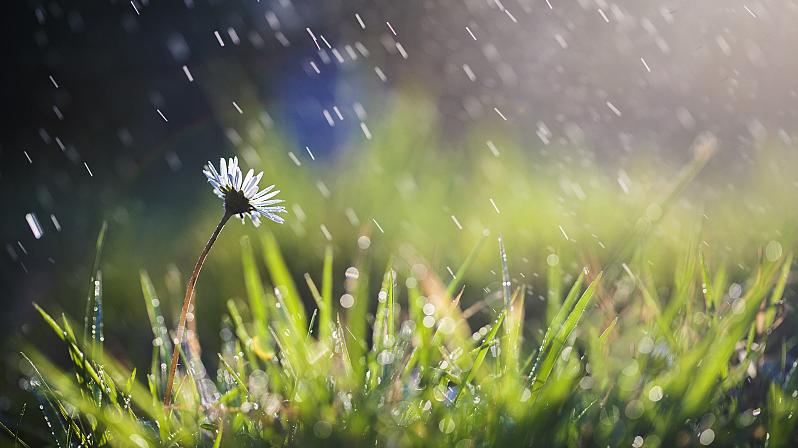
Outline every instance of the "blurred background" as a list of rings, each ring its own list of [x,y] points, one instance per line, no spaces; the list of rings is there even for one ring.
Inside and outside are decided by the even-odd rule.
[[[240,236],[274,231],[296,278],[307,272],[318,279],[325,246],[335,249],[336,294],[343,293],[344,272],[362,250],[368,250],[376,268],[394,254],[410,268],[420,259],[442,278],[454,272],[484,233],[505,235],[514,282],[528,283],[536,297],[546,297],[545,272],[555,265],[575,274],[586,260],[608,260],[640,219],[664,220],[653,237],[652,265],[685,248],[687,233],[712,249],[712,263],[730,265],[730,276],[741,275],[753,260],[795,249],[798,182],[798,60],[791,56],[798,38],[798,2],[787,0],[636,1],[489,0],[385,1],[211,0],[82,2],[22,0],[3,6],[4,55],[0,163],[2,312],[0,326],[3,354],[0,411],[9,410],[18,379],[19,344],[45,342],[32,302],[82,319],[98,234],[104,221],[109,223],[102,260],[108,350],[121,352],[120,335],[130,363],[149,358],[152,344],[138,278],[143,269],[153,278],[168,317],[176,318],[188,273],[223,209],[200,173],[203,163],[238,154],[243,166],[265,171],[264,182],[278,184],[289,211],[286,225],[256,229],[233,222],[225,230],[207,264],[198,289],[198,324],[203,344],[212,354],[225,298],[243,295]],[[495,238],[490,241],[467,280],[466,302],[498,286]],[[690,181],[667,211],[655,204],[682,178]],[[718,141],[711,157],[692,142],[709,132]],[[684,172],[701,164],[700,173]],[[531,306],[527,317],[539,319]]]

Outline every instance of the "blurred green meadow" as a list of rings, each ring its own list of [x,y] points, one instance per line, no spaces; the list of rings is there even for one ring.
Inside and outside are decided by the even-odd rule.
[[[743,158],[725,153],[725,143],[704,135],[670,155],[644,149],[609,158],[556,140],[547,146],[483,127],[453,141],[442,136],[434,109],[420,97],[396,97],[390,111],[368,127],[372,140],[360,135],[341,153],[317,160],[258,123],[229,121],[229,135],[243,166],[263,170],[266,184],[276,183],[289,211],[284,225],[227,224],[199,279],[188,343],[183,346],[174,407],[161,407],[173,332],[189,270],[223,210],[196,166],[197,203],[190,216],[146,216],[134,207],[111,210],[96,264],[85,279],[87,296],[63,298],[63,309],[39,309],[42,319],[30,323],[31,343],[21,342],[22,397],[2,419],[5,441],[23,446],[304,446],[353,444],[367,446],[795,446],[798,403],[795,249],[798,220],[798,154],[781,141],[766,142]],[[150,233],[135,233],[126,222],[145,220]]]

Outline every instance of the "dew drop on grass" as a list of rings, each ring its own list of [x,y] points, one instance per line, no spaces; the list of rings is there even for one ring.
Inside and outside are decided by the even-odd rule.
[[[440,320],[439,329],[443,335],[449,335],[453,333],[456,325],[455,321],[449,317],[445,317]]]
[[[732,307],[732,312],[737,315],[741,314],[744,312],[745,308],[745,301],[743,300],[738,299],[733,302]]]
[[[428,275],[428,271],[426,266],[420,263],[417,263],[412,266],[411,271],[412,269],[413,276],[420,280],[424,280],[427,276]]]
[[[707,446],[713,443],[714,439],[715,439],[715,435],[714,431],[710,428],[706,429],[707,430],[702,431],[699,437],[699,441],[701,445]]]
[[[444,433],[448,434],[452,433],[455,429],[455,424],[454,420],[450,417],[444,417],[439,423],[439,430]]]
[[[742,293],[742,286],[736,283],[732,283],[729,288],[728,294],[731,299],[737,299],[741,297]]]
[[[428,316],[432,316],[434,314],[435,310],[435,305],[431,303],[426,303],[422,308],[423,313]]]
[[[351,267],[347,268],[345,272],[345,277],[349,280],[357,280],[359,277],[359,270],[355,267]]]
[[[562,351],[560,355],[560,359],[561,358],[563,362],[567,362],[573,349],[573,346],[566,346]]]
[[[531,391],[529,388],[525,388],[522,394],[520,401],[523,402],[527,402],[531,397]]]
[[[653,402],[657,402],[661,400],[663,397],[663,390],[661,386],[657,385],[652,387],[649,391],[648,396],[649,400]]]
[[[638,374],[639,372],[639,366],[636,360],[632,360],[622,371],[623,374],[627,376],[634,376]]]
[[[624,413],[628,419],[635,419],[640,418],[643,414],[645,409],[644,406],[640,400],[631,400],[625,408]]]
[[[349,294],[343,294],[340,299],[340,303],[342,307],[347,309],[351,308],[354,304],[355,300],[353,296]]]
[[[653,351],[654,345],[654,340],[648,336],[644,336],[640,341],[638,345],[638,351],[642,354],[649,354]]]
[[[435,400],[439,402],[440,402],[446,399],[445,393],[441,386],[439,386],[434,389],[433,395]]]
[[[768,261],[773,262],[781,258],[783,251],[782,245],[777,241],[773,240],[768,243],[765,250],[765,254]]]
[[[378,354],[377,359],[378,363],[382,365],[387,365],[392,363],[394,359],[394,355],[391,351],[387,350],[384,350]]]

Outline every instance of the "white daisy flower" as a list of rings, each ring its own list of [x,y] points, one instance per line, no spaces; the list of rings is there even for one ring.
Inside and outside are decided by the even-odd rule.
[[[210,161],[204,168],[203,172],[214,189],[215,194],[224,201],[225,212],[230,216],[238,215],[244,223],[244,217],[249,216],[255,226],[259,225],[261,216],[277,223],[283,223],[284,219],[277,213],[287,213],[284,206],[274,205],[284,202],[280,199],[273,199],[281,190],[274,190],[274,184],[260,191],[257,184],[263,176],[263,172],[256,174],[251,168],[244,177],[238,165],[238,157],[228,159],[220,158],[219,171]]]

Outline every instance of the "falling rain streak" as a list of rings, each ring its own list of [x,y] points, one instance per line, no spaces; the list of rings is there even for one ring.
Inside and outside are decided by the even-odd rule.
[[[36,215],[32,213],[25,214],[25,218],[35,239],[40,239],[44,233]]]

